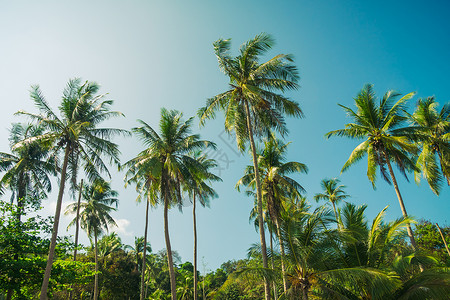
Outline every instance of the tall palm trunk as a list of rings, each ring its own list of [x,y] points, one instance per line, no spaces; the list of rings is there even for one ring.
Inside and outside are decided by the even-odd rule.
[[[262,190],[261,186],[259,169],[257,159],[256,149],[254,141],[252,125],[251,123],[249,106],[247,101],[245,101],[245,106],[247,122],[247,127],[250,143],[255,174],[256,187],[257,191],[257,202],[258,218],[260,226],[259,226],[261,249],[263,262],[263,266],[266,270],[268,268],[267,255],[266,243],[265,238],[264,225],[262,207]],[[266,277],[264,280],[265,299],[268,300],[270,299],[270,292],[269,283]]]
[[[444,167],[441,151],[437,151],[440,161],[441,171],[447,182],[448,186],[450,186],[450,175],[449,177],[446,171],[448,170]]]
[[[21,221],[21,216],[23,212],[25,193],[25,189],[24,184],[23,173],[20,173],[19,178],[19,185],[17,197],[17,208],[18,206],[17,215],[17,219],[20,224]],[[6,300],[11,300],[13,295],[14,291],[13,289],[8,289],[6,297]],[[15,253],[13,259],[17,261],[19,257],[18,253]]]
[[[281,264],[283,279],[283,285],[284,293],[286,294],[288,287],[287,288],[287,283],[285,267],[284,260],[285,262],[285,251],[283,241],[282,242],[281,230],[278,217],[275,218],[275,219],[277,234],[279,242],[281,258]]]
[[[75,245],[73,257],[73,261],[76,261],[77,253],[78,242],[79,234],[79,221],[80,205],[82,193],[83,185],[83,179],[81,179],[80,186],[79,195],[77,204],[76,221],[75,241]]]
[[[399,202],[402,212],[404,218],[408,217],[406,210],[397,182],[388,156],[386,152],[384,152],[384,154],[388,167],[390,174]],[[419,250],[418,249],[414,236],[413,232],[409,223],[407,223],[407,232],[410,239],[411,244],[414,250],[415,251]],[[424,272],[424,268],[422,264],[420,262],[419,264],[419,268],[421,272]]]
[[[71,151],[70,145],[66,145],[65,153],[64,157],[63,166],[61,172],[60,188],[58,195],[53,227],[51,240],[46,268],[45,270],[43,282],[41,287],[40,300],[45,300],[48,298],[47,295],[48,286],[54,257],[55,250],[59,224],[61,209],[65,183],[66,179],[66,175],[68,160],[69,155]]]
[[[331,201],[333,208],[337,224],[337,227],[339,231],[340,229],[340,224],[337,213],[336,206],[334,202],[335,201]]]
[[[146,259],[146,248],[147,244],[148,224],[149,204],[150,201],[147,197],[146,206],[146,212],[145,223],[144,238],[144,242],[143,255],[142,264],[141,283],[140,300],[143,300],[145,291],[144,288],[145,279]],[[136,251],[138,251],[137,248]]]
[[[193,263],[194,271],[194,300],[197,300],[197,284],[198,286],[197,277],[197,238],[196,219],[196,200],[195,193],[194,191],[193,198],[193,223],[194,243],[194,265]]]
[[[92,299],[97,300],[98,298],[98,260],[98,256],[97,237],[97,232],[98,231],[94,230],[94,237],[95,255],[95,267],[94,286],[94,298]]]
[[[443,241],[448,254],[450,257],[450,251],[444,236],[441,229],[438,224],[439,223],[435,223],[435,225],[436,225],[441,236]]]
[[[274,270],[275,270],[274,264],[273,251],[273,236],[271,227],[269,227],[270,245],[270,250],[272,255],[271,258],[271,269]],[[275,280],[274,280],[272,284],[273,286],[274,300],[276,300],[278,299],[276,283]]]
[[[177,300],[176,293],[176,286],[175,275],[173,266],[173,262],[172,253],[169,235],[168,220],[168,215],[169,197],[168,192],[169,194],[168,188],[167,175],[164,170],[161,179],[165,184],[164,189],[164,230],[166,247],[168,260],[169,273],[170,277],[171,291],[171,300]]]
[[[393,171],[388,155],[387,155],[385,151],[384,154],[386,161],[390,174],[394,187],[395,191],[397,195],[402,212],[404,218],[408,217],[404,203]],[[407,225],[407,232],[410,239],[411,245],[413,246],[414,250],[417,250],[417,245],[414,236],[413,232],[409,223]]]
[[[76,261],[78,244],[79,232],[79,219],[80,205],[82,193],[83,185],[83,179],[81,179],[80,186],[79,195],[77,205],[76,221],[75,242],[74,252],[73,257],[73,261]],[[73,283],[71,286],[71,289],[69,293],[69,300],[71,300],[73,297]]]

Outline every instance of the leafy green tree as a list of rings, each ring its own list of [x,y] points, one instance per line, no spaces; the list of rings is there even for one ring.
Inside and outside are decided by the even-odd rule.
[[[85,230],[89,238],[94,238],[95,260],[94,300],[98,299],[99,290],[98,285],[98,238],[105,228],[108,232],[108,226],[112,225],[117,226],[110,214],[111,212],[117,210],[110,205],[118,206],[117,192],[111,189],[110,185],[108,182],[98,179],[91,185],[86,187],[83,193],[83,199],[85,200],[80,203],[80,227]],[[75,213],[78,208],[78,203],[73,203],[67,207],[66,213]],[[69,226],[75,225],[76,219],[73,219]]]
[[[339,220],[336,208],[336,204],[340,203],[342,201],[350,196],[342,189],[346,187],[343,185],[339,185],[340,180],[336,178],[331,179],[323,179],[321,182],[321,186],[323,190],[323,193],[318,193],[314,196],[314,200],[318,201],[320,200],[324,200],[328,201],[332,204],[335,216],[339,227]]]
[[[296,161],[286,162],[286,154],[289,143],[285,144],[281,141],[276,139],[275,136],[272,136],[264,142],[264,149],[258,152],[258,159],[259,173],[261,177],[263,197],[271,221],[275,226],[276,231],[280,247],[281,259],[281,266],[283,274],[285,274],[284,257],[284,246],[281,240],[281,232],[280,215],[284,209],[284,202],[288,199],[297,197],[305,190],[298,182],[289,176],[296,173],[307,173],[308,169],[306,165]],[[245,175],[240,179],[236,185],[238,189],[240,185],[250,186],[255,189],[255,175],[253,166],[248,166],[245,171]],[[285,276],[283,276],[283,286],[285,293],[288,287]]]
[[[270,35],[263,33],[258,35],[241,46],[239,55],[235,57],[229,56],[230,40],[220,39],[214,43],[214,50],[218,60],[220,69],[229,77],[230,88],[226,91],[207,100],[206,106],[199,110],[200,123],[204,124],[207,119],[214,118],[217,110],[223,110],[225,114],[225,129],[228,133],[234,131],[239,149],[243,151],[248,141],[252,152],[254,170],[256,177],[256,185],[259,220],[262,225],[262,192],[255,143],[254,139],[272,128],[276,129],[283,134],[287,132],[285,124],[284,115],[302,117],[302,112],[297,103],[288,99],[282,93],[289,90],[294,90],[298,88],[297,82],[299,78],[297,69],[292,63],[292,55],[279,54],[266,62],[260,63],[260,57],[266,54],[274,45],[274,41]],[[260,225],[260,238],[263,251],[262,259],[264,267],[268,267],[267,263],[266,246],[264,228]],[[269,284],[266,280],[265,285],[265,299],[270,299]]]
[[[441,264],[449,266],[450,264],[450,258],[446,251],[444,243],[436,225],[427,220],[420,220],[415,226],[414,231],[417,238],[417,243],[419,248],[427,253],[434,255],[439,258]],[[450,226],[445,226],[440,228],[441,229],[446,240],[447,244],[450,244]]]
[[[193,117],[183,122],[182,114],[174,110],[169,111],[161,108],[160,135],[149,125],[143,121],[139,120],[142,126],[137,128],[133,128],[133,132],[139,137],[148,148],[138,154],[137,158],[134,162],[134,166],[146,170],[150,169],[154,170],[156,186],[158,193],[158,197],[164,204],[164,229],[170,279],[172,300],[176,299],[176,289],[175,272],[173,266],[172,252],[168,228],[168,209],[176,205],[181,209],[182,199],[181,194],[182,184],[186,185],[192,182],[193,175],[203,168],[198,161],[189,156],[190,153],[203,150],[207,147],[215,147],[213,143],[200,140],[199,135],[190,134]]]
[[[35,212],[33,201],[23,201],[21,207],[0,201],[0,299],[4,291],[6,294],[6,299],[36,299],[39,295],[41,280],[46,262],[44,256],[46,254],[50,241],[43,237],[50,233],[52,227],[51,218],[44,219],[38,215],[34,216],[28,215],[25,221],[19,220],[17,214],[24,215],[32,211]],[[85,284],[93,275],[92,264],[88,263],[74,262],[58,258],[55,262],[55,266],[52,289],[49,292],[54,295],[62,292],[68,288],[71,283]],[[59,257],[64,257],[71,246],[67,239],[59,238],[59,243],[56,251]]]
[[[36,141],[15,147],[21,141],[42,135],[44,131],[43,126],[27,124],[13,123],[10,132],[10,140],[11,154],[0,152],[0,171],[5,171],[5,173],[0,181],[0,187],[8,187],[12,192],[11,201],[16,202],[19,207],[22,207],[26,197],[35,200],[40,200],[47,197],[46,193],[51,192],[51,183],[49,175],[56,176],[57,170],[55,157],[49,157],[50,144],[40,143]],[[21,214],[17,214],[20,219]],[[37,205],[41,205],[38,201]]]
[[[438,195],[443,178],[447,180],[447,184],[450,185],[450,102],[443,106],[440,112],[437,111],[438,103],[433,96],[425,99],[419,99],[414,113],[410,117],[412,121],[415,137],[418,141],[420,145],[421,151],[418,157],[416,164],[420,172],[416,172],[416,181],[420,180],[420,174],[425,177],[434,193]]]
[[[78,166],[82,163],[87,177],[91,182],[100,177],[100,172],[105,172],[109,175],[106,163],[101,159],[104,157],[118,164],[120,151],[115,143],[111,142],[113,135],[129,133],[124,130],[113,128],[97,128],[100,123],[112,117],[122,116],[122,113],[110,110],[113,100],[102,100],[106,95],[97,95],[100,86],[94,82],[88,82],[82,83],[80,79],[71,79],[64,90],[60,108],[60,117],[52,110],[44,98],[38,85],[31,87],[31,97],[40,113],[36,114],[19,110],[18,114],[26,115],[41,125],[46,131],[41,135],[27,139],[15,145],[18,149],[24,145],[38,141],[44,145],[48,143],[52,143],[54,152],[64,149],[64,157],[61,171],[60,184],[57,201],[51,240],[46,268],[42,285],[40,299],[43,300],[47,299],[47,291],[53,262],[64,190],[67,174],[71,177],[73,191],[77,181]]]
[[[409,155],[417,151],[416,145],[410,142],[406,135],[406,130],[403,126],[406,120],[404,113],[405,107],[407,100],[414,96],[414,93],[410,93],[395,101],[401,95],[392,91],[386,92],[377,105],[377,99],[373,90],[373,85],[367,83],[355,98],[356,111],[346,106],[340,105],[347,113],[354,123],[346,124],[344,129],[335,130],[326,134],[327,138],[334,136],[342,136],[354,139],[366,139],[354,149],[346,163],[344,165],[341,172],[345,171],[352,165],[367,155],[368,159],[368,165],[367,176],[375,188],[376,172],[378,166],[381,174],[385,181],[394,186],[404,218],[406,219],[408,216],[397,182],[391,163],[391,161],[396,164],[401,173],[407,178],[406,173],[408,171],[416,170],[414,162]],[[411,244],[415,250],[417,247],[411,227],[408,225],[407,229]]]

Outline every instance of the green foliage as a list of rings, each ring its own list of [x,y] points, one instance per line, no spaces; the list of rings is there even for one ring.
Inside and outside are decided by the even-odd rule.
[[[418,245],[422,250],[439,258],[441,264],[443,265],[450,266],[450,257],[446,251],[444,243],[436,225],[426,220],[420,220],[416,225],[414,231],[417,237],[417,241]],[[448,245],[450,244],[450,226],[445,226],[440,228],[441,229]]]
[[[29,204],[22,208],[0,201],[0,252],[0,290],[4,293],[9,290],[13,290],[15,299],[30,299],[35,298],[39,291],[46,263],[46,256],[49,244],[49,240],[42,237],[49,234],[51,227],[51,218],[44,219],[39,216],[33,217],[29,217],[24,221],[19,221],[16,215],[28,212]],[[57,294],[58,291],[65,290],[73,283],[84,284],[92,279],[93,274],[93,265],[89,263],[75,262],[65,259],[68,251],[72,245],[67,238],[62,238],[58,244],[57,253],[58,258],[54,263],[53,275],[50,285],[50,293]]]

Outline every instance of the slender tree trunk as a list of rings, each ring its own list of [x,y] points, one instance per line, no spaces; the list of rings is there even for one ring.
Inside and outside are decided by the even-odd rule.
[[[267,255],[266,243],[265,238],[264,225],[262,207],[262,192],[260,178],[259,169],[257,159],[256,149],[253,135],[253,131],[250,116],[250,112],[248,103],[246,100],[245,105],[247,122],[247,126],[251,149],[254,168],[257,193],[257,203],[259,226],[260,237],[261,249],[263,262],[263,266],[266,270],[268,268]],[[270,295],[269,281],[265,277],[264,280],[265,299],[268,300],[271,298]]]
[[[58,231],[62,202],[63,195],[66,178],[66,174],[68,159],[70,152],[70,145],[66,145],[65,153],[64,157],[63,166],[61,171],[61,175],[60,186],[55,213],[54,221],[51,240],[46,268],[45,270],[43,282],[41,287],[40,300],[45,300],[48,298],[47,293],[48,287],[54,256]]]
[[[274,264],[273,251],[273,236],[272,231],[269,226],[270,244],[270,250],[272,255],[271,260],[271,269],[274,270],[275,270]],[[273,286],[274,300],[277,300],[278,298],[277,292],[277,288],[275,280],[274,280],[272,284]]]
[[[447,171],[446,167],[444,167],[442,156],[441,152],[439,150],[437,151],[440,161],[441,171],[443,174],[443,175],[447,182],[448,186],[450,186],[450,177]]]
[[[148,225],[149,205],[149,200],[147,197],[146,206],[146,211],[144,237],[144,241],[143,256],[142,263],[141,282],[141,287],[140,300],[144,300],[144,287],[145,279],[146,259],[146,249],[147,243]]]
[[[448,254],[450,257],[450,251],[444,236],[442,231],[438,224],[439,223],[435,223],[439,231],[443,241]]]
[[[197,287],[198,283],[197,280],[197,237],[196,218],[196,196],[194,191],[193,198],[193,223],[194,243],[194,265],[193,263],[194,271],[194,300],[198,300],[197,293]]]
[[[76,261],[77,253],[78,242],[79,234],[79,220],[80,206],[82,193],[83,185],[83,179],[81,179],[80,186],[79,195],[77,204],[76,221],[75,243],[75,245],[73,257],[73,261]]]
[[[384,154],[386,161],[390,174],[394,187],[395,191],[397,195],[402,212],[404,218],[408,217],[404,203],[393,171],[388,155],[384,152]],[[410,239],[411,245],[413,246],[414,250],[417,250],[417,245],[414,236],[413,232],[409,223],[407,225],[407,232]]]
[[[23,212],[25,193],[26,195],[24,184],[23,174],[21,173],[19,176],[19,185],[17,197],[17,208],[18,206],[17,215],[17,219],[20,225],[21,221],[21,216]],[[14,291],[12,288],[7,290],[6,300],[11,300],[14,293]],[[19,258],[19,254],[16,252],[13,258],[16,262]]]
[[[390,174],[399,202],[402,212],[404,218],[408,217],[406,210],[397,182],[388,156],[386,152],[384,152],[384,154],[388,167]],[[414,236],[414,234],[409,223],[407,223],[407,232],[410,239],[411,244],[414,250],[415,251],[419,250],[418,249]],[[425,271],[424,270],[424,267],[419,262],[419,267],[421,272]]]
[[[286,274],[284,260],[285,262],[285,251],[284,246],[281,235],[281,230],[278,217],[275,220],[276,225],[277,235],[279,242],[280,247],[281,263],[283,279],[283,285],[284,293],[286,293],[288,288],[287,285],[287,283]]]
[[[97,300],[98,298],[98,260],[98,256],[97,237],[97,233],[95,229],[94,232],[94,237],[95,255],[95,267],[94,286],[94,300]]]
[[[173,262],[172,253],[169,235],[168,220],[168,207],[169,203],[168,194],[167,196],[168,192],[166,189],[165,193],[164,198],[164,229],[166,246],[168,261],[171,289],[171,294],[172,300],[177,300],[176,293],[176,286],[175,275],[173,266]],[[167,189],[167,185],[165,188]]]
[[[336,209],[335,203],[332,201],[331,201],[333,208],[337,224],[337,225],[338,230],[340,230],[340,225]]]
[[[308,290],[305,288],[303,288],[302,291],[303,297],[302,295],[302,300],[307,300],[309,299]]]
[[[83,184],[83,179],[81,179],[80,186],[79,195],[77,205],[76,221],[75,244],[74,252],[73,257],[73,261],[76,261],[77,253],[78,242],[79,232],[79,215],[81,198],[82,194]],[[73,283],[71,286],[71,289],[69,293],[69,300],[71,300],[73,297]]]
[[[13,291],[14,293],[13,289],[9,289],[7,292],[6,300],[11,300],[12,299]]]

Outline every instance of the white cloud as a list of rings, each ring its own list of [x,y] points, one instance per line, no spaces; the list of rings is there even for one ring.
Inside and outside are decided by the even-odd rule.
[[[132,236],[133,234],[133,232],[132,231],[128,231],[127,228],[129,227],[130,223],[130,221],[126,219],[118,219],[114,221],[116,221],[117,227],[110,228],[112,229],[112,230],[120,235],[127,236]]]

